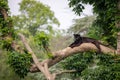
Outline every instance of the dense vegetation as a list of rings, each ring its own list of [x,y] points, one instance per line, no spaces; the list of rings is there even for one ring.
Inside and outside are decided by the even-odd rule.
[[[84,8],[83,3],[84,4],[88,4],[93,5],[93,10],[95,14],[97,14],[96,20],[94,20],[93,24],[90,26],[88,26],[89,28],[87,35],[87,36],[100,40],[106,44],[108,44],[115,48],[116,48],[117,34],[120,30],[119,29],[116,25],[117,24],[115,23],[120,21],[120,16],[118,8],[118,0],[114,1],[115,0],[99,0],[101,1],[95,0],[69,0],[69,6],[73,8],[73,10],[76,14],[80,15],[80,14]],[[78,72],[71,74],[75,80],[75,78],[87,80],[119,80],[120,78],[120,69],[117,68],[120,67],[120,60],[115,60],[116,58],[116,56],[105,55],[101,54],[97,55],[93,52],[86,52],[83,54],[78,54],[66,59],[64,63],[63,68],[71,70],[75,70]],[[74,25],[69,29],[74,32],[73,33],[77,31],[80,32],[78,28],[81,28],[81,24],[80,27],[78,27],[76,26],[80,23],[76,21],[76,25]],[[85,23],[82,25],[86,25]],[[74,64],[69,64],[72,63]],[[82,2],[83,4],[81,4]],[[88,18],[87,20],[89,20]],[[81,21],[80,19],[79,21]],[[83,27],[84,29],[84,26]],[[76,63],[73,63],[74,62]]]
[[[52,27],[54,24],[59,26],[59,24],[58,20],[54,17],[54,13],[51,11],[49,7],[37,1],[33,0],[23,0],[20,4],[20,10],[21,14],[16,16],[11,17],[9,11],[8,2],[7,0],[4,0],[0,1],[0,54],[0,63],[2,64],[0,67],[0,79],[11,80],[15,79],[20,80],[24,77],[24,80],[44,80],[44,79],[43,75],[38,73],[32,74],[28,74],[30,66],[33,61],[30,53],[26,51],[18,37],[17,33],[20,32],[24,34],[27,38],[27,39],[33,50],[40,59],[40,61],[46,58],[48,58],[52,57],[50,49],[54,50],[53,51],[64,48],[69,45],[72,39],[70,39],[70,35],[65,35],[65,33],[59,33],[55,31]],[[120,31],[118,27],[117,28],[116,23],[120,21],[120,10],[118,10],[118,0],[68,0],[69,2],[69,6],[73,8],[73,10],[76,14],[80,15],[80,14],[84,8],[83,4],[88,4],[93,5],[93,10],[96,15],[96,19],[93,17],[86,17],[82,19],[76,19],[75,22],[69,30],[68,32],[73,33],[77,32],[86,31],[87,33],[86,35],[93,38],[100,40],[106,44],[108,44],[114,48],[116,48],[117,33]],[[55,72],[59,70],[74,70],[77,72],[69,73],[63,73],[66,75],[61,75],[57,77],[58,80],[63,79],[68,79],[75,80],[73,79],[94,80],[120,80],[120,57],[118,56],[113,56],[105,54],[97,54],[93,51],[89,51],[91,52],[85,52],[81,54],[77,54],[67,58],[51,68],[51,72]],[[22,49],[15,51],[12,47],[11,45],[14,39],[19,45],[23,47]],[[62,44],[64,40],[64,44],[62,46]],[[8,15],[5,14],[7,11]],[[91,20],[92,18],[96,20]],[[53,39],[56,38],[55,40]],[[5,74],[7,73],[8,75]]]
[[[28,74],[31,63],[33,62],[30,53],[26,51],[24,47],[19,49],[20,46],[23,46],[21,42],[17,36],[18,36],[17,33],[20,32],[27,36],[28,39],[32,46],[33,50],[37,53],[40,51],[40,52],[41,53],[47,53],[45,54],[36,54],[37,55],[41,57],[41,59],[47,58],[45,57],[47,56],[51,56],[45,48],[47,46],[49,46],[49,42],[48,44],[50,38],[53,35],[54,31],[52,28],[52,24],[54,24],[59,25],[59,24],[58,20],[54,17],[54,13],[52,12],[48,6],[44,5],[41,3],[34,0],[23,0],[20,4],[20,10],[21,14],[16,16],[11,17],[9,12],[8,1],[6,0],[2,0],[0,3],[0,11],[1,9],[0,16],[0,45],[1,43],[0,49],[1,53],[0,51],[1,56],[0,56],[2,59],[0,60],[4,65],[6,67],[1,66],[1,75],[2,73],[4,74],[0,76],[0,79],[2,79],[6,76],[7,78],[4,78],[7,80],[11,80],[15,79],[20,80],[20,78],[24,78],[27,80],[36,79],[35,77],[37,76],[31,74],[29,75],[31,76],[25,78],[25,76]],[[17,46],[18,48],[18,50],[16,51],[11,47],[13,39],[15,42],[16,40],[19,45]],[[4,13],[7,15],[5,20],[4,14],[2,13],[2,9],[6,9],[4,10],[7,11],[8,14]],[[8,64],[9,62],[9,67],[13,68],[12,69],[12,70],[8,68]],[[8,72],[8,77],[6,74],[5,75],[4,72]],[[6,68],[7,68],[9,69],[7,71]],[[1,57],[6,56],[3,58]],[[37,15],[36,16],[36,17],[33,16]],[[18,76],[15,75],[17,74]],[[7,53],[6,51],[7,49]],[[22,53],[21,51],[22,49]],[[39,50],[43,50],[41,51]],[[27,7],[28,6],[30,7]],[[33,36],[34,35],[36,36]],[[5,54],[2,54],[3,53]]]
[[[118,1],[120,0],[99,0],[101,1],[95,0],[68,0],[69,2],[69,6],[73,8],[73,12],[74,10],[76,14],[80,15],[80,14],[83,10],[84,8],[83,4],[84,4],[88,4],[93,5],[93,11],[96,15],[97,14],[96,20],[94,22],[92,27],[94,27],[91,30],[94,28],[94,30],[98,29],[96,30],[100,33],[95,36],[99,36],[99,39],[101,39],[110,45],[113,45],[111,46],[116,47],[116,39],[117,33],[119,30],[118,26],[117,28],[115,24],[118,22],[119,22],[120,18],[118,7]],[[80,3],[84,3],[82,4]],[[94,34],[96,34],[95,32]]]

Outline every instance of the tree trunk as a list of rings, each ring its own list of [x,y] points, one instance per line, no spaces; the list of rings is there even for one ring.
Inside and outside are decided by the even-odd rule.
[[[117,36],[117,54],[119,54],[120,56],[120,31]],[[118,2],[118,10],[119,10],[117,14],[117,16],[120,16],[120,0]],[[119,19],[116,23],[116,27],[119,28],[120,28],[120,21]]]

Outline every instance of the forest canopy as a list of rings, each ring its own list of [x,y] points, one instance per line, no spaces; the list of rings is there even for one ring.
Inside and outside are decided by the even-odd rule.
[[[11,16],[10,11],[8,4],[8,0],[1,0],[0,3],[0,60],[1,65],[0,68],[0,79],[9,80],[38,80],[60,80],[64,79],[77,80],[114,80],[119,80],[120,78],[120,32],[120,0],[99,0],[101,1],[95,0],[68,0],[69,6],[77,15],[81,15],[84,9],[84,4],[88,4],[93,6],[94,15],[89,17],[85,17],[81,19],[75,19],[75,23],[66,31],[68,32],[58,30],[54,30],[53,26],[55,25],[59,26],[60,24],[58,20],[55,16],[53,11],[51,11],[49,6],[45,5],[37,0],[22,0],[19,5],[20,7],[20,14],[15,16],[15,15]],[[80,36],[83,31],[87,32],[84,35]],[[73,47],[69,46],[72,44],[76,46]],[[75,37],[76,32],[79,37]],[[99,50],[96,45],[99,45]],[[74,37],[74,41],[72,37]]]

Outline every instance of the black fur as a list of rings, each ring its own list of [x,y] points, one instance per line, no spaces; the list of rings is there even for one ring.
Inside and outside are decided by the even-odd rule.
[[[80,34],[74,34],[74,42],[68,46],[72,48],[79,46],[83,43],[93,43],[98,49],[98,53],[101,53],[101,50],[100,45],[105,45],[101,43],[94,39],[86,37],[81,37]]]

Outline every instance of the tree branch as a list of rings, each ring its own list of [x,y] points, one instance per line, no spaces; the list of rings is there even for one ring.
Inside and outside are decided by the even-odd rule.
[[[25,39],[24,35],[23,35],[19,33],[18,35],[19,35],[22,41],[25,46],[25,47],[32,56],[34,62],[39,71],[41,71],[45,76],[48,80],[54,80],[55,79],[53,75],[52,77],[52,73],[51,75],[48,69],[48,64],[45,62],[42,66],[41,64],[32,50]]]
[[[75,54],[80,53],[82,54],[82,52],[90,51],[94,51],[93,50],[97,52],[98,50],[94,44],[90,43],[84,43],[80,45],[80,46],[72,48],[68,47],[64,49],[59,51],[53,52],[54,56],[57,56],[53,59],[47,59],[40,63],[43,65],[45,63],[49,64],[48,65],[48,67],[50,67],[59,62],[67,57]],[[100,44],[101,49],[101,53],[102,52],[106,54],[117,55],[116,52],[116,50],[108,48],[108,47],[101,45]],[[32,72],[38,72],[38,70],[36,66],[32,66],[30,70]]]
[[[40,71],[44,73],[43,68],[44,67],[40,66],[41,62],[40,64],[36,56],[30,47],[25,39],[24,35],[23,35],[19,33],[18,35],[19,35],[22,41],[25,46],[25,47],[32,56],[33,60],[35,64],[38,68]]]
[[[68,47],[64,49],[59,51],[53,52],[54,59],[47,59],[42,62],[39,62],[36,56],[30,47],[25,39],[24,35],[20,34],[18,35],[20,36],[22,41],[26,48],[29,52],[30,53],[31,53],[33,60],[35,64],[35,65],[32,66],[30,70],[30,72],[39,72],[41,71],[45,76],[48,80],[54,80],[57,74],[61,74],[60,73],[56,73],[52,74],[49,72],[48,68],[59,62],[67,57],[77,53],[88,51],[95,51],[97,52],[98,50],[96,46],[94,44],[90,43],[84,43],[77,47],[71,48],[72,47]],[[115,52],[117,52],[113,49],[111,49],[105,46],[101,45],[100,44],[101,52],[108,54],[115,55],[116,55]],[[63,73],[62,71],[61,73]]]

